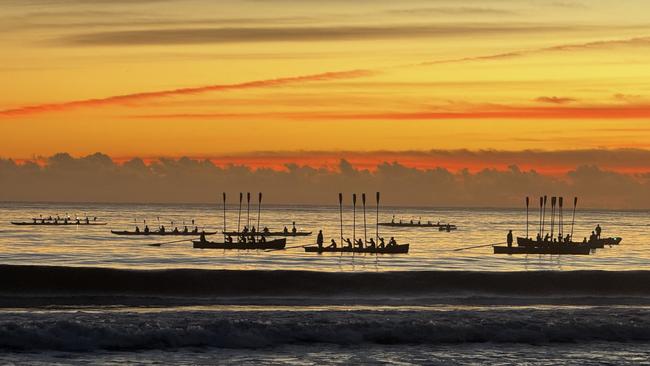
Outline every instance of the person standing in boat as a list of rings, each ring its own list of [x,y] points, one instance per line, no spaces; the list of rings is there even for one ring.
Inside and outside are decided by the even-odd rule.
[[[294,234],[298,231],[297,230],[295,222],[295,220],[292,225],[293,225],[292,229],[292,233]]]
[[[322,249],[324,243],[324,239],[323,235],[322,230],[319,230],[319,232],[317,236],[317,244],[320,250],[321,249]]]
[[[201,232],[200,237],[200,242],[205,243],[206,241],[206,239],[205,232]]]
[[[512,230],[509,230],[508,234],[507,235],[507,244],[509,248],[511,248],[513,243],[513,235]]]
[[[599,224],[598,224],[595,229],[596,238],[599,239],[601,238],[601,235],[602,229]]]

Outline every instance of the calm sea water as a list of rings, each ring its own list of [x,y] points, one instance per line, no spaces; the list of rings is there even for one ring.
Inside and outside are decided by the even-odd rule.
[[[77,266],[100,266],[128,268],[287,269],[330,271],[443,270],[485,270],[489,271],[594,269],[617,270],[650,269],[650,212],[577,210],[574,232],[577,238],[587,237],[598,223],[604,228],[603,235],[624,237],[622,245],[598,250],[589,256],[496,256],[490,246],[457,251],[462,248],[504,242],[507,230],[512,229],[516,235],[526,236],[525,209],[491,209],[381,208],[379,221],[390,221],[394,214],[397,219],[448,222],[458,225],[459,231],[448,233],[430,229],[379,228],[379,235],[387,238],[393,236],[401,243],[411,243],[409,255],[350,255],[305,253],[300,246],[314,243],[317,230],[322,229],[327,240],[340,237],[339,207],[294,206],[262,206],[260,224],[278,231],[295,221],[300,230],[314,231],[314,236],[288,239],[287,250],[274,252],[201,250],[193,249],[191,242],[168,243],[155,248],[147,244],[176,241],[179,237],[122,237],[110,234],[110,230],[133,230],[135,220],[142,226],[143,220],[156,227],[159,222],[169,228],[172,222],[179,226],[194,219],[200,228],[222,231],[223,227],[222,206],[188,205],[37,204],[1,203],[0,208],[0,262],[7,264],[35,264]],[[108,222],[108,226],[80,227],[23,227],[10,225],[10,221],[21,221],[42,215],[97,216],[100,220]],[[353,237],[353,215],[351,206],[344,209],[344,237]],[[227,207],[227,229],[237,228],[238,208]],[[368,237],[375,235],[375,213],[372,207],[366,217]],[[364,236],[363,215],[359,207],[356,216],[356,237]],[[537,229],[539,220],[536,212],[531,212],[529,229],[532,235]],[[250,216],[251,224],[257,224],[257,206],[252,206]],[[571,212],[565,212],[565,232],[570,231]],[[241,225],[247,221],[245,206]]]

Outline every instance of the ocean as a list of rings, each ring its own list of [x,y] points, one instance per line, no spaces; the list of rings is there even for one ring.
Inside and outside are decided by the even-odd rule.
[[[650,364],[650,245],[645,238],[650,223],[648,212],[577,210],[574,237],[587,237],[598,223],[603,227],[603,236],[622,236],[622,244],[597,250],[588,256],[496,256],[488,244],[503,243],[508,229],[523,237],[526,232],[526,209],[460,209],[381,207],[379,220],[427,221],[456,224],[458,231],[380,227],[378,235],[412,245],[408,255],[306,254],[301,246],[315,242],[315,236],[288,239],[286,251],[230,251],[193,249],[191,243],[176,237],[135,238],[112,235],[109,231],[132,229],[135,223],[170,226],[194,223],[203,230],[223,230],[223,208],[218,205],[183,205],[0,203],[0,249],[0,363],[5,364],[317,364],[495,364],[551,365]],[[259,224],[276,231],[295,222],[299,230],[324,231],[326,241],[340,237],[339,207],[295,206],[262,206]],[[10,221],[29,221],[32,217],[64,215],[95,217],[109,225],[85,227],[24,227],[11,225]],[[364,231],[362,208],[357,206],[355,229],[351,207],[344,207],[344,237],[373,237],[376,232],[375,206],[368,206]],[[237,229],[238,206],[227,206],[227,229]],[[531,209],[528,229],[532,236],[539,228],[538,213]],[[564,233],[571,232],[572,211],[564,210]],[[250,208],[250,222],[257,227],[257,205]],[[245,205],[240,225],[248,221]]]

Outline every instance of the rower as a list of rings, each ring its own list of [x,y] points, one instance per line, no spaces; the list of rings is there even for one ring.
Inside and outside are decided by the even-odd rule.
[[[570,243],[571,241],[571,235],[569,234],[567,234],[564,240],[565,243]]]
[[[144,232],[148,234],[150,231],[149,227],[147,226],[149,225],[145,225],[144,230]],[[163,228],[160,229],[164,231],[164,226]],[[137,231],[138,230],[140,229],[136,227]]]
[[[292,233],[294,233],[294,235],[297,231],[296,224],[295,226],[295,221],[293,222]]]
[[[140,229],[139,226],[136,226],[135,231],[136,233],[140,233]]]
[[[551,234],[547,233],[544,238],[544,242],[550,241],[550,235]]]
[[[393,214],[391,221],[392,224],[396,223],[395,222],[395,217]]]
[[[384,248],[385,246],[385,242],[383,237],[380,237],[379,240],[379,248]]]
[[[184,233],[188,233],[189,231],[187,226],[184,226],[183,234]]]
[[[195,226],[194,230],[193,231],[194,233],[198,233],[198,226]]]
[[[397,243],[395,239],[393,238],[395,237],[391,237],[387,246],[388,247],[398,246],[397,245]]]
[[[226,243],[233,243],[233,239],[231,235],[228,235],[226,238]]]
[[[258,241],[261,243],[266,243],[266,238],[265,236],[261,236],[260,240]]]
[[[363,248],[364,246],[363,240],[360,238],[358,239],[357,239],[355,243],[358,248]]]
[[[331,239],[331,244],[327,247],[330,248],[337,248],[337,244],[335,240],[333,239]]]
[[[247,226],[244,226],[244,230],[243,228],[242,233],[244,233],[244,234],[248,232],[249,230]]]
[[[265,226],[263,230],[264,233],[267,234],[270,232],[269,228]]]
[[[89,218],[87,217],[86,216],[85,222],[86,224],[90,224]]]
[[[370,248],[374,249],[376,246],[376,244],[373,238],[370,238],[369,242],[368,240],[368,248]]]
[[[200,242],[205,243],[206,241],[205,232],[202,232],[200,235]]]
[[[410,220],[410,224],[412,225],[413,224],[413,220]]]
[[[284,226],[283,233],[286,234],[288,233],[288,230],[286,226]]]
[[[595,229],[595,233],[598,239],[600,239],[602,230],[599,224],[598,224]]]
[[[539,233],[537,233],[536,240],[537,242],[541,242],[542,240],[541,234]]]
[[[179,232],[178,228],[176,227],[175,226],[173,233],[178,234]]]
[[[513,235],[512,230],[509,230],[508,234],[507,235],[507,244],[509,248],[512,247],[513,241]]]
[[[252,232],[253,234],[257,231],[256,230],[255,226],[252,226],[251,230],[251,234]]]
[[[323,247],[324,239],[323,235],[322,230],[319,230],[319,232],[317,236],[317,244],[319,248],[321,248]]]
[[[161,225],[160,230],[161,233],[165,233],[165,229],[164,225]]]
[[[347,239],[342,240],[349,245],[347,245],[348,248],[352,248],[353,246],[352,242],[351,242],[350,238],[345,238]]]

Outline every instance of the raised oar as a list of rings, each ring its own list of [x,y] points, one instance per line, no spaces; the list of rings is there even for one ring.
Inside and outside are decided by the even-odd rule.
[[[251,196],[250,192],[247,192],[247,227],[250,231],[250,202]]]
[[[357,242],[356,241],[356,206],[357,198],[356,193],[353,193],[352,197],[353,203],[353,243]]]
[[[545,216],[547,204],[547,197],[546,194],[543,198],[543,202],[542,219],[542,240],[544,236],[545,222]]]
[[[554,225],[555,213],[555,209],[557,201],[557,197],[553,196],[551,199],[551,205],[552,209],[551,214],[551,241],[553,240],[554,234]]]
[[[258,232],[261,232],[260,225],[260,214],[261,210],[262,194],[263,193],[259,192],[258,199],[258,211],[257,224],[257,228]]]
[[[376,242],[379,242],[379,233],[378,235],[379,229],[379,210],[380,196],[380,192],[376,192]]]
[[[226,192],[223,192],[223,196],[222,194],[223,200],[223,227],[224,239],[226,236],[226,196]]]
[[[237,233],[241,232],[240,224],[241,220],[241,214],[243,197],[243,193],[241,192],[240,192],[239,197],[239,201],[238,220]]]
[[[540,201],[539,199],[540,204],[539,227],[539,234],[541,238],[543,236],[542,231],[542,213],[543,201],[543,197],[540,196]]]
[[[525,199],[526,205],[526,237],[528,240],[529,236],[529,197],[526,197],[526,201]]]
[[[343,245],[343,225],[342,206],[343,194],[341,193],[339,193],[339,198],[340,218],[340,242],[341,248]],[[341,256],[342,258],[343,251],[341,251]]]
[[[363,215],[364,225],[364,243],[367,242],[367,235],[366,216],[366,194],[362,192]]]
[[[182,242],[189,241],[193,241],[193,239],[187,239],[187,238],[185,239],[172,241],[166,242],[155,243],[147,244],[147,246],[152,246],[159,247],[165,244],[169,244]]]
[[[501,242],[499,243],[489,244],[472,246],[468,247],[460,248],[451,250],[455,252],[460,251],[472,249],[498,245],[503,244],[505,244],[505,242]]]
[[[559,197],[559,217],[558,232],[560,236],[563,236],[563,197]]]
[[[571,228],[571,240],[573,240],[574,224],[575,220],[576,206],[577,206],[578,198],[576,197],[574,197],[574,204],[572,221]]]

